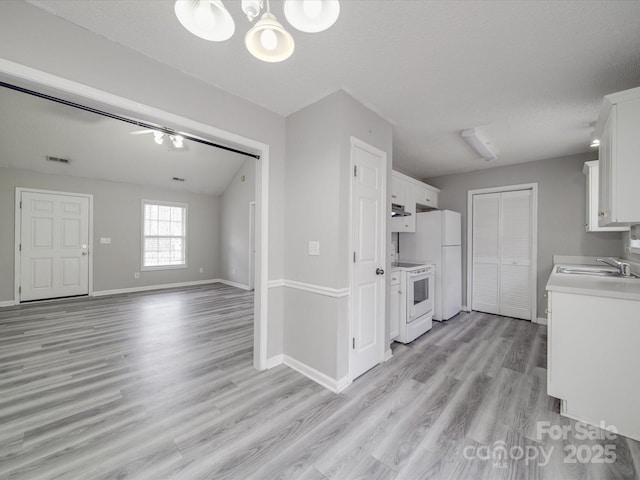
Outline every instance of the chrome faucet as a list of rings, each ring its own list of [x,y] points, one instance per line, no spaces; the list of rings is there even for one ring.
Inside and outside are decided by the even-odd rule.
[[[624,277],[630,277],[635,275],[631,273],[630,266],[628,263],[623,262],[619,261],[612,257],[606,258],[597,258],[595,262],[601,262],[613,267],[618,268],[620,275]]]

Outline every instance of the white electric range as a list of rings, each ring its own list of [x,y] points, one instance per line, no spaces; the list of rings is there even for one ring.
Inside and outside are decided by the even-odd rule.
[[[432,323],[434,304],[434,285],[435,265],[430,263],[400,261],[392,263],[392,269],[400,272],[400,319],[399,334],[395,340],[405,344],[411,342],[432,328]]]

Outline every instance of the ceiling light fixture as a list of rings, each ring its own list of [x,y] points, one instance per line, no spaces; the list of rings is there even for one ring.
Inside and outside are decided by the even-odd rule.
[[[493,161],[497,159],[497,155],[493,153],[489,146],[489,143],[485,139],[481,137],[475,128],[462,130],[461,135],[474,150],[487,162]]]
[[[177,0],[174,7],[175,13],[178,19],[183,26],[194,35],[209,41],[224,41],[229,39],[235,33],[235,24],[233,19],[220,0]]]
[[[220,0],[175,0],[175,13],[182,25],[195,35],[201,38],[212,41],[224,41],[231,37],[236,29],[233,19]],[[245,35],[245,46],[253,56],[263,61],[273,63],[285,60],[291,56],[295,48],[294,39],[271,12],[269,0],[266,0],[266,10],[255,24]],[[302,32],[313,33],[324,31],[332,26],[336,21],[340,12],[339,0],[285,0],[284,5],[285,16],[291,25]],[[264,7],[264,0],[242,0],[241,7],[250,23],[257,18]]]
[[[340,5],[338,0],[286,0],[284,7],[285,17],[290,24],[295,28],[303,32],[311,33],[315,33],[323,31],[331,27],[336,21],[340,12]]]

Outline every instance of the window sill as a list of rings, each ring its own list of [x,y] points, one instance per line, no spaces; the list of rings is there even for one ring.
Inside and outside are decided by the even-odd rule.
[[[142,266],[140,270],[143,271],[153,271],[170,270],[187,269],[188,267],[186,264],[184,265],[174,265],[152,266]]]

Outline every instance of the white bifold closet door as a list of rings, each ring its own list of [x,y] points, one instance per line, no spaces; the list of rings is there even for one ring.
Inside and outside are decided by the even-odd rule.
[[[532,190],[519,190],[499,193],[479,194],[473,196],[473,227],[472,240],[473,244],[472,275],[472,310],[531,320],[531,301],[532,219]]]

